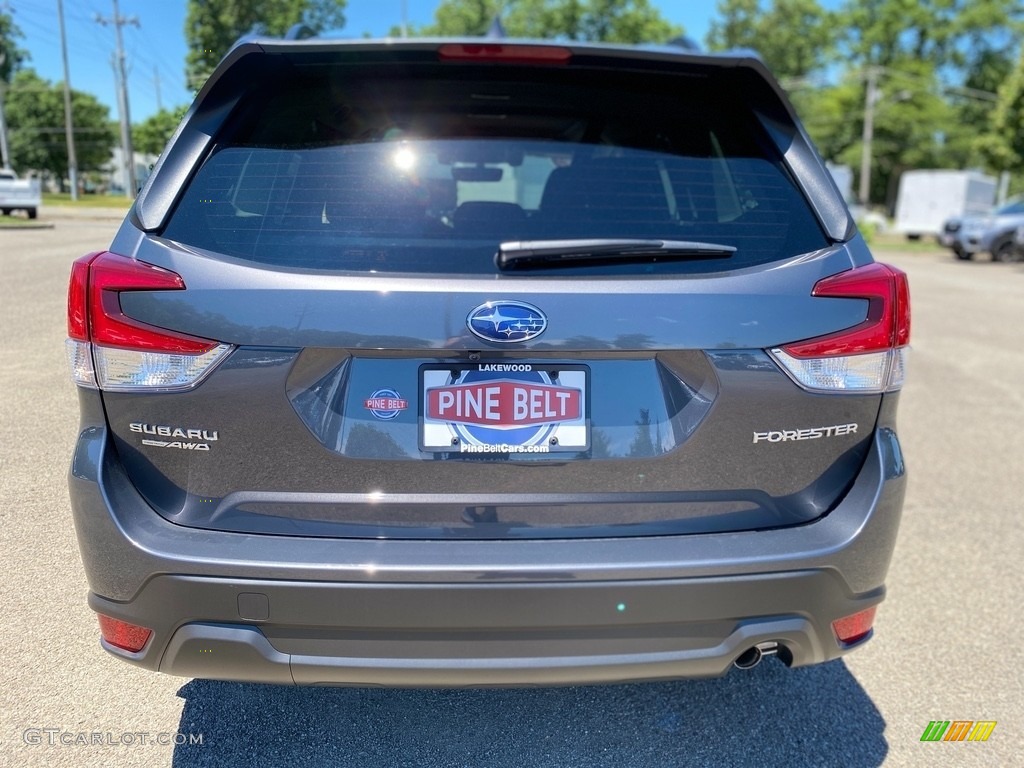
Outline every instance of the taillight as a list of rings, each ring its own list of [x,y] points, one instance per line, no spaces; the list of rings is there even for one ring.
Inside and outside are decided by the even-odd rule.
[[[910,311],[909,288],[905,273],[889,265],[874,263],[825,278],[815,285],[811,295],[823,297],[868,300],[867,317],[862,323],[835,333],[789,344],[771,350],[772,355],[801,386],[814,391],[859,393],[892,391],[900,389],[904,382],[910,333]]]
[[[114,391],[152,390],[180,390],[195,386],[232,347],[227,345],[142,323],[126,316],[121,309],[120,294],[127,291],[184,290],[185,286],[181,277],[172,271],[133,259],[101,251],[79,259],[73,264],[68,295],[68,332],[67,351],[73,379],[78,385]]]
[[[572,57],[571,51],[564,47],[545,45],[511,45],[496,43],[450,43],[440,46],[438,53],[440,61],[459,61],[490,62],[514,64],[566,64]]]
[[[98,618],[102,637],[107,643],[121,649],[136,653],[142,650],[152,634],[153,630],[112,618],[102,614],[98,614]]]
[[[89,274],[89,267],[92,262],[100,253],[94,252],[80,258],[73,262],[68,293],[68,334],[69,338],[81,341],[89,341],[89,328],[87,312],[87,298]]]

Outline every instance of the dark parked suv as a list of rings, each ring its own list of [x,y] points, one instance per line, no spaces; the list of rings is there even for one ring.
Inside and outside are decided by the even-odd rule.
[[[581,683],[719,675],[773,653],[794,667],[834,659],[870,638],[901,514],[906,474],[894,422],[910,332],[906,275],[872,259],[827,171],[775,81],[756,58],[628,47],[473,41],[356,42],[254,40],[235,47],[199,94],[110,247],[74,263],[69,294],[69,360],[80,393],[81,425],[68,482],[79,541],[105,650],[138,666],[179,675],[277,683],[447,686]]]

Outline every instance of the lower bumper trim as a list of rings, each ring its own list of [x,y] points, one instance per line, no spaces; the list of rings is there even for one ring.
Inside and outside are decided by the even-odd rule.
[[[777,642],[783,656],[793,667],[811,663],[825,656],[810,622],[802,617],[745,623],[722,642],[711,647],[670,652],[620,654],[588,657],[449,658],[442,666],[437,659],[408,658],[398,659],[323,657],[287,654],[276,650],[258,628],[243,625],[191,624],[181,627],[171,640],[159,668],[161,672],[190,677],[250,682],[304,685],[383,686],[446,688],[538,686],[596,684],[722,676],[745,650],[760,643]]]
[[[849,650],[838,643],[831,630],[832,622],[880,603],[885,587],[854,595],[831,570],[808,570],[743,576],[618,582],[497,583],[474,585],[376,584],[257,580],[165,575],[153,578],[132,603],[119,603],[90,594],[93,610],[153,629],[151,642],[138,655],[103,646],[126,662],[167,673],[198,678],[285,684],[423,687],[551,686],[721,676],[752,646],[773,642],[789,666],[801,666],[835,659]],[[254,619],[252,595],[265,596]]]

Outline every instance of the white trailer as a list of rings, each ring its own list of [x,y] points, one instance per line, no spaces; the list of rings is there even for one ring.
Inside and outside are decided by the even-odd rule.
[[[996,191],[996,179],[975,171],[939,170],[914,170],[905,172],[901,175],[896,207],[895,230],[911,239],[916,239],[925,235],[939,236],[947,219],[985,213],[991,209],[994,203]]]
[[[18,180],[16,175],[11,171],[0,169],[0,213],[5,216],[16,210],[24,210],[30,219],[35,219],[41,202],[41,187],[39,179],[25,180]]]
[[[844,199],[849,204],[855,202],[852,191],[854,178],[851,166],[835,164],[827,161],[826,166],[832,176]]]

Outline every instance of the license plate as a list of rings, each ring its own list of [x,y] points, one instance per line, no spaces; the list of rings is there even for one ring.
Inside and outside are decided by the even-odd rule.
[[[425,451],[470,454],[535,454],[588,451],[589,447],[589,368],[585,365],[490,362],[421,365],[419,395],[420,448]]]

